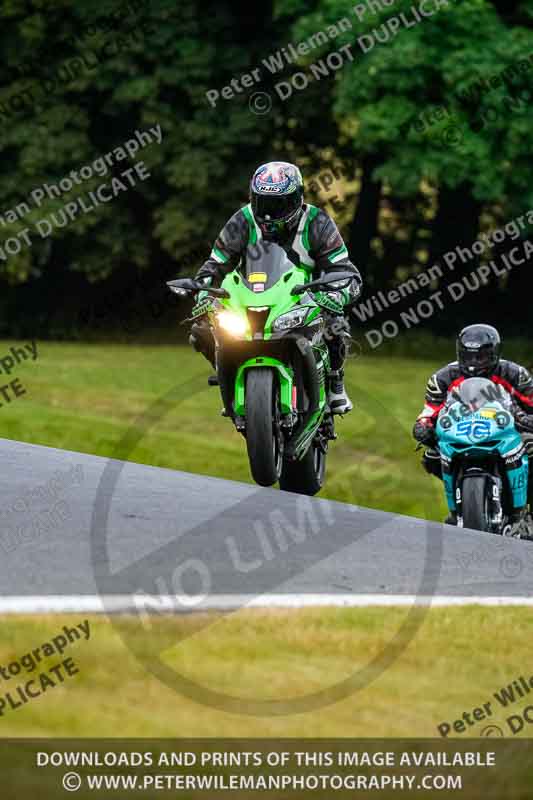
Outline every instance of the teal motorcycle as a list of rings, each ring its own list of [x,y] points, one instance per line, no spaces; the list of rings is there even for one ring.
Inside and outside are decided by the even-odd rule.
[[[436,431],[441,458],[443,479],[449,510],[457,514],[458,526],[504,535],[510,531],[509,521],[513,508],[524,508],[527,501],[528,471],[528,459],[520,433],[516,429],[513,414],[513,399],[502,387],[484,378],[472,378],[466,380],[451,392],[437,420]],[[530,531],[524,522],[523,538],[529,538]]]
[[[333,273],[311,282],[308,268],[293,262],[282,248],[272,242],[259,248],[249,248],[239,267],[225,277],[219,289],[187,278],[168,282],[169,289],[181,296],[194,296],[196,301],[189,321],[207,324],[214,340],[216,376],[211,382],[219,385],[224,407],[223,414],[229,417],[246,442],[251,474],[260,486],[270,486],[278,482],[281,489],[314,496],[324,483],[328,442],[336,438],[333,416],[327,403],[327,381],[330,368],[325,311],[341,316],[344,308],[328,293],[348,287],[354,277],[352,272]]]

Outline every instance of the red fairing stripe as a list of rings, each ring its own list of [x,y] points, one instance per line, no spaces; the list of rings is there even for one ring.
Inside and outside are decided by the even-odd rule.
[[[460,377],[454,380],[449,386],[447,390],[448,393],[454,388],[459,385],[466,380],[464,376],[460,376]]]
[[[438,414],[441,409],[445,406],[445,401],[440,404],[434,404],[426,400],[425,402],[425,406],[423,410],[417,419],[417,420],[428,419],[434,419]],[[466,379],[462,376],[453,381],[448,387],[447,392],[448,393],[456,386],[462,383]],[[424,414],[424,410],[427,408],[431,408],[434,412],[430,415]]]
[[[417,421],[426,420],[432,420],[438,415],[439,411],[443,408],[444,404],[436,405],[426,401],[424,408],[417,418]],[[425,413],[426,409],[431,409],[433,413],[429,414]]]
[[[516,389],[506,380],[498,376],[494,375],[490,378],[494,383],[502,385],[509,393],[517,397],[524,403],[529,406],[533,406],[533,398],[522,394]]]

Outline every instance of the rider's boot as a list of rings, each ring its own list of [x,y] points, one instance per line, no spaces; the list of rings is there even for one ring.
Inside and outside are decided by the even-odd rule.
[[[517,538],[526,537],[528,532],[527,527],[527,523],[524,511],[524,509],[514,510],[510,516],[506,528],[504,532],[506,536]]]
[[[456,511],[451,511],[448,515],[446,519],[444,520],[444,524],[453,525],[453,526],[457,526],[457,515]]]
[[[525,533],[523,533],[521,538],[531,540],[533,540],[533,515],[530,510],[525,516],[524,522],[525,528]]]
[[[344,386],[344,371],[341,369],[329,372],[329,382],[328,403],[332,413],[342,415],[347,413],[352,410],[353,405],[348,396]]]

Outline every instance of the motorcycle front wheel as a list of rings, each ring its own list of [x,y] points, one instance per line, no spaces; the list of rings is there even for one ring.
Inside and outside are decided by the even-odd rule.
[[[279,480],[283,462],[283,439],[280,426],[280,402],[278,385],[272,370],[265,368],[249,369],[246,376],[246,438],[248,455],[252,477],[260,486],[271,486]]]
[[[489,513],[489,505],[488,482],[485,476],[477,476],[475,477],[466,477],[463,482],[462,489],[462,495],[463,527],[481,531],[491,532],[491,523]]]

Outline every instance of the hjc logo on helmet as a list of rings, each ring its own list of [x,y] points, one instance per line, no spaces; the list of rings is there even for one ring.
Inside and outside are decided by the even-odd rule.
[[[260,191],[263,192],[267,193],[271,192],[278,193],[282,193],[284,190],[284,188],[279,186],[260,185]]]

